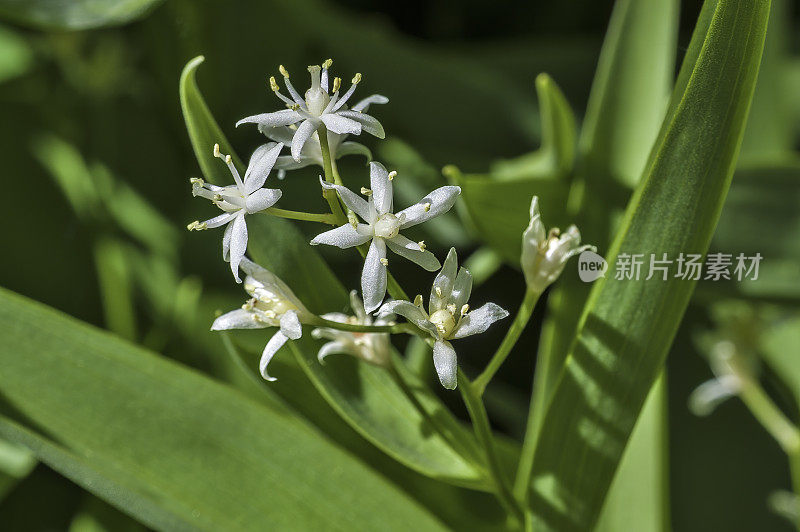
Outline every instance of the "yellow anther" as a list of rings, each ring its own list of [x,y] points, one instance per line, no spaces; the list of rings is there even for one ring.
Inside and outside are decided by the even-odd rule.
[[[367,196],[371,196],[373,192],[369,189],[364,187],[361,187],[361,191],[360,189],[361,194]]]
[[[443,294],[441,287],[437,286],[435,289],[435,292],[437,296],[441,298]]]
[[[232,159],[231,155],[227,155],[226,154],[225,159],[226,164],[231,164],[232,160]]]
[[[417,243],[421,252],[426,250],[426,246],[424,242],[424,240],[422,240]]]
[[[217,202],[222,201],[223,198],[222,197],[220,194],[216,193],[211,200]]]
[[[414,301],[414,305],[420,307],[422,307],[423,303],[423,296],[420,294],[419,294],[415,297]]]
[[[190,183],[193,185],[203,186],[204,184],[204,180],[200,178],[194,177],[192,178],[190,178]]]
[[[456,307],[455,304],[452,303],[446,306],[448,311],[451,315],[455,315],[456,311]]]
[[[470,308],[468,304],[464,304],[461,308],[460,310],[461,316],[465,316],[469,311],[469,307]]]
[[[425,212],[429,212],[431,208],[432,204],[430,203],[425,203],[424,205],[423,203],[424,210]]]
[[[380,261],[384,266],[388,266],[389,262],[387,258],[381,258]]]
[[[388,175],[388,180],[391,181],[397,176],[397,171],[393,171],[390,171]]]
[[[279,87],[274,76],[270,76],[269,80],[269,84],[272,91],[275,92],[279,92]]]
[[[330,58],[329,58],[322,63],[322,68],[327,69],[328,69],[332,66],[333,60]]]
[[[353,85],[354,84],[358,84],[361,80],[362,78],[362,74],[360,73],[356,73],[352,80]]]
[[[357,228],[358,224],[358,220],[354,212],[352,211],[348,211],[347,217],[350,224],[354,229]]]
[[[187,230],[191,231],[193,230],[198,231],[203,230],[207,228],[207,224],[204,222],[194,221],[187,225]]]
[[[288,79],[290,77],[288,72],[284,66],[283,65],[279,65],[279,71],[283,77]]]
[[[287,105],[288,108],[294,111],[296,111],[300,108],[299,104],[296,104],[296,103],[292,105]]]
[[[341,78],[339,77],[335,77],[333,81],[333,91],[334,93],[339,91],[341,87]]]
[[[213,151],[214,158],[215,157],[221,157],[219,144],[214,144]]]

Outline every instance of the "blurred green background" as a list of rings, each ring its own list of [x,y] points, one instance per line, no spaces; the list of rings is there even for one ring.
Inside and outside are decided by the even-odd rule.
[[[3,189],[9,194],[3,206],[0,285],[150,346],[169,356],[213,373],[215,365],[203,349],[185,348],[185,332],[199,323],[210,323],[215,300],[242,297],[220,257],[218,232],[190,234],[183,229],[188,221],[207,218],[213,210],[191,197],[188,178],[200,174],[183,123],[176,89],[182,67],[194,55],[206,55],[197,79],[212,110],[240,154],[246,154],[264,140],[252,129],[232,127],[237,118],[279,108],[265,81],[282,63],[299,78],[306,65],[334,57],[334,71],[344,79],[359,70],[365,77],[356,96],[378,92],[390,97],[390,104],[373,108],[386,129],[388,142],[362,138],[378,159],[410,176],[400,196],[412,201],[417,190],[444,181],[438,169],[451,162],[466,172],[486,172],[493,160],[520,155],[537,148],[540,128],[533,82],[538,72],[550,73],[580,117],[584,109],[613,1],[608,0],[507,2],[447,1],[369,2],[365,0],[217,1],[168,0],[123,26],[75,31],[36,28],[6,17],[0,25],[0,156]],[[767,509],[766,498],[773,490],[790,486],[784,455],[737,401],[729,401],[707,419],[690,415],[685,404],[691,390],[712,375],[691,338],[711,322],[702,306],[691,306],[669,359],[671,508],[674,530],[790,530],[790,526]],[[0,521],[4,530],[135,529],[134,523],[46,467],[38,464],[30,475],[6,490],[0,482]],[[487,400],[498,429],[518,437],[523,427],[534,361],[512,356]],[[312,168],[286,178],[282,206],[319,211],[323,206]],[[522,280],[520,273],[506,268],[476,291],[475,301],[492,299],[507,308],[515,307]],[[479,246],[450,218],[430,245],[439,255],[454,242],[464,258]],[[502,338],[502,327],[465,346],[462,359],[467,371],[480,366],[486,350]],[[682,1],[679,58],[686,45],[702,2]],[[798,4],[788,3],[780,18],[788,29],[786,48],[797,55]],[[350,286],[357,286],[359,267],[354,257],[328,254]],[[401,265],[395,273],[417,293],[428,281]],[[345,181],[366,179],[360,159],[342,164]],[[538,329],[530,326],[522,342],[536,343]],[[800,72],[794,58],[791,72]]]

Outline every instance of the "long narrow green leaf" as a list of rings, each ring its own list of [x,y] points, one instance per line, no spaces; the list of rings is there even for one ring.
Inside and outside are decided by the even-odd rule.
[[[0,435],[29,447],[44,462],[89,490],[155,528],[174,530],[354,529],[397,528],[440,529],[440,524],[389,482],[299,423],[260,405],[199,374],[5,290],[0,290],[0,326],[5,334],[0,353],[0,391],[2,395]],[[326,464],[322,469],[308,464]]]
[[[660,370],[696,282],[678,279],[624,280],[609,276],[596,283],[580,322],[578,335],[553,393],[542,426],[534,462],[530,496],[537,526],[542,529],[583,530],[592,528],[646,395]],[[722,0],[708,3],[700,20],[711,20],[706,33],[702,21],[692,40],[664,123],[645,171],[645,177],[631,202],[607,258],[612,266],[619,254],[666,254],[674,259],[681,253],[706,253],[732,176],[758,71],[769,12],[769,0]]]
[[[284,349],[276,356],[289,356],[292,350],[303,369],[325,399],[361,435],[398,461],[423,474],[457,484],[487,489],[485,474],[480,463],[481,459],[472,435],[426,387],[415,381],[409,373],[406,377],[414,390],[414,400],[382,369],[350,359],[335,359],[322,366],[315,356],[321,344],[307,335]],[[283,278],[312,312],[320,313],[348,310],[347,293],[319,255],[296,228],[286,220],[261,215],[249,217],[249,251],[253,259]],[[205,103],[193,76],[203,58],[195,58],[185,67],[180,86],[181,98],[187,129],[202,169],[209,180],[224,180],[217,168],[227,171],[218,161],[213,161],[211,151],[202,149],[217,142],[236,157]],[[318,183],[308,183],[317,190]]]

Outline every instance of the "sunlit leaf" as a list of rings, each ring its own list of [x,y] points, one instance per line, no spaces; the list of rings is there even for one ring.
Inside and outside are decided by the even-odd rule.
[[[144,16],[164,0],[73,0],[69,1],[53,0],[0,0],[0,16],[21,24],[44,29],[62,29],[77,30],[120,25]]]
[[[630,281],[609,276],[595,283],[579,325],[578,334],[553,393],[543,423],[534,459],[530,495],[537,525],[542,528],[585,529],[595,524],[605,496],[648,391],[658,375],[696,283],[679,279]],[[722,0],[707,2],[688,51],[665,120],[645,170],[644,177],[628,207],[619,232],[606,257],[612,265],[620,253],[661,254],[706,253],[732,176],[758,71],[769,12],[769,0],[741,2]]]

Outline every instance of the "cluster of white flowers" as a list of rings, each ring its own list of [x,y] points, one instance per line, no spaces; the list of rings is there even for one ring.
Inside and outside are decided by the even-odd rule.
[[[400,232],[450,211],[461,191],[458,186],[442,186],[405,209],[395,212],[392,183],[397,173],[376,162],[370,161],[370,188],[361,188],[362,197],[340,184],[319,178],[324,192],[334,192],[346,211],[335,228],[317,235],[310,243],[347,248],[368,245],[361,276],[362,301],[354,290],[351,294],[352,316],[334,312],[316,317],[277,276],[245,257],[248,238],[246,215],[267,211],[281,198],[281,190],[263,188],[274,167],[282,180],[287,171],[314,165],[323,167],[348,154],[360,154],[371,160],[368,148],[345,137],[366,132],[382,139],[385,135],[382,125],[366,112],[371,104],[387,104],[388,98],[375,94],[348,108],[347,104],[363,76],[356,73],[348,90],[340,95],[341,78],[330,79],[331,59],[322,64],[308,67],[312,84],[302,97],[295,88],[285,67],[279,67],[289,97],[282,94],[274,77],[269,78],[271,89],[288,108],[243,118],[236,125],[253,123],[270,141],[253,151],[243,180],[230,157],[214,145],[214,155],[225,162],[236,184],[223,187],[192,178],[192,195],[207,198],[224,212],[206,221],[189,223],[189,230],[201,230],[226,225],[223,241],[223,259],[229,262],[236,281],[241,283],[239,269],[245,273],[244,288],[251,298],[240,308],[217,317],[211,330],[279,328],[266,345],[259,365],[262,377],[274,381],[267,371],[268,363],[286,341],[300,339],[303,324],[316,326],[312,333],[313,338],[330,340],[319,349],[318,357],[321,362],[328,354],[346,353],[378,366],[390,366],[391,346],[387,329],[395,326],[394,313],[404,317],[433,345],[434,364],[443,387],[454,389],[457,383],[456,353],[449,341],[484,332],[492,323],[508,316],[508,312],[491,302],[471,312],[467,303],[472,287],[472,277],[464,267],[459,269],[455,249],[451,249],[443,266],[423,241],[414,242]],[[545,240],[534,197],[531,225],[526,233],[522,260],[527,282],[545,286],[557,277],[567,259],[579,250],[577,230],[570,229],[560,241],[555,234]],[[427,312],[419,295],[414,302],[392,299],[383,305],[387,290],[387,249],[432,272],[441,268],[434,281]],[[290,156],[280,155],[285,145],[290,145]],[[377,310],[377,320],[370,317]]]

